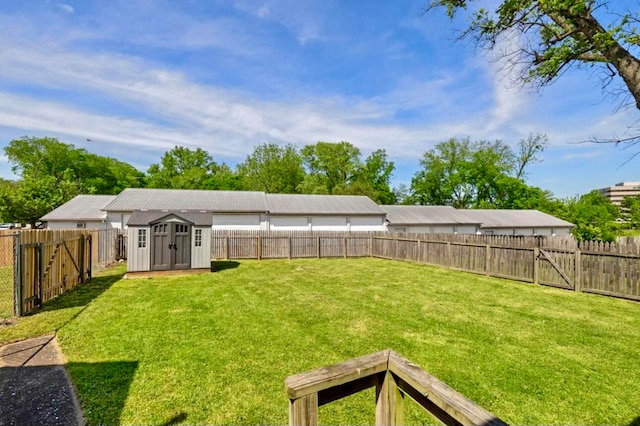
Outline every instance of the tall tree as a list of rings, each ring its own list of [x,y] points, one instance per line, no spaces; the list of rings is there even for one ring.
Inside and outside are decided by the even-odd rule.
[[[144,175],[128,164],[108,157],[99,156],[77,148],[73,145],[63,143],[54,138],[25,137],[10,141],[4,150],[13,170],[20,178],[13,186],[0,188],[0,197],[2,201],[0,208],[3,220],[35,224],[40,217],[80,193],[118,194],[123,188],[141,186]]]
[[[577,198],[570,198],[565,201],[565,216],[562,218],[576,225],[572,232],[577,239],[584,240],[615,241],[616,236],[616,230],[615,221],[619,215],[618,208],[612,204],[610,200],[602,195],[598,190],[594,190]]]
[[[180,146],[176,146],[172,149],[164,153],[159,164],[152,164],[147,171],[148,178],[147,182],[147,186],[153,188],[190,189],[204,189],[211,178],[217,165],[209,154],[201,148],[193,150]]]
[[[635,196],[633,197],[625,197],[621,204],[621,212],[627,221],[632,227],[636,229],[640,229],[640,196]]]
[[[300,184],[303,182],[305,174],[301,156],[293,145],[282,146],[272,143],[257,145],[244,162],[238,165],[237,170],[243,189],[263,191],[269,193],[296,193]]]
[[[378,149],[370,154],[357,171],[351,184],[353,194],[366,195],[379,204],[395,204],[397,200],[396,195],[390,186],[390,182],[395,166],[393,162],[389,160],[385,149]]]
[[[437,205],[450,205],[457,208],[537,208],[552,196],[539,189],[526,185],[522,179],[526,172],[527,165],[533,162],[543,146],[538,142],[534,145],[532,141],[539,141],[542,136],[530,136],[529,139],[520,142],[520,150],[518,154],[501,141],[481,141],[473,142],[468,139],[452,139],[439,143],[431,150],[426,152],[421,160],[422,169],[412,179],[411,194],[407,200],[411,203]]]
[[[305,165],[308,170],[308,174],[301,186],[305,192],[320,193],[324,192],[330,194],[344,189],[349,185],[361,166],[360,156],[361,154],[359,149],[349,142],[342,141],[338,143],[322,142],[318,142],[313,145],[308,145],[303,148],[301,152]]]
[[[503,52],[501,57],[511,65],[524,66],[523,80],[544,86],[552,82],[570,67],[602,65],[610,77],[620,76],[634,100],[636,107],[640,109],[640,61],[637,56],[640,49],[640,33],[636,25],[640,18],[640,11],[636,9],[625,11],[623,6],[606,0],[504,0],[487,9],[481,8],[473,12],[471,24],[463,33],[463,37],[473,37],[480,46],[487,49],[494,49],[501,40],[520,40],[519,43],[500,44],[500,49],[512,49]],[[466,9],[477,0],[432,0],[427,8],[445,7],[449,17],[453,18],[460,9]]]
[[[36,177],[29,175],[20,180],[13,186],[6,186],[0,187],[0,215],[3,221],[22,223],[30,223],[34,228],[41,217],[55,208],[72,198],[80,192],[77,182],[70,177],[68,172],[67,176],[58,177],[43,175]]]
[[[520,140],[518,145],[517,162],[516,166],[517,170],[515,176],[518,179],[524,179],[526,176],[526,167],[530,164],[537,163],[542,161],[539,155],[544,151],[548,144],[548,139],[546,135],[541,133],[532,133],[525,139]]]
[[[486,8],[480,8],[473,12],[470,25],[462,32],[461,38],[470,38],[481,48],[498,53],[499,59],[508,70],[522,72],[518,77],[520,81],[542,87],[552,83],[570,68],[596,68],[602,71],[602,88],[617,94],[627,92],[632,103],[640,110],[640,32],[637,25],[640,21],[640,8],[626,9],[623,2],[614,2],[606,0],[503,0],[492,4]],[[443,7],[451,19],[460,11],[470,8],[478,0],[430,0],[426,10]],[[627,142],[632,144],[640,142],[640,135],[634,135],[626,139],[602,140],[598,142]],[[621,83],[622,90],[611,84],[614,80]]]
[[[33,179],[48,176],[61,180],[67,179],[72,181],[79,188],[79,192],[106,194],[116,194],[126,187],[142,187],[144,174],[128,164],[109,157],[105,157],[90,153],[71,144],[65,144],[54,138],[25,137],[11,141],[4,149],[8,159],[12,164],[12,171],[23,178],[28,176]]]

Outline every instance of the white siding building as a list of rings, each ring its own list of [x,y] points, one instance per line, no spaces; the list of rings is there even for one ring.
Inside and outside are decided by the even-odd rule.
[[[387,229],[389,232],[408,233],[455,233],[476,234],[479,230],[479,223],[469,218],[459,211],[452,207],[446,206],[426,206],[404,205],[385,205],[380,207],[387,212]]]
[[[357,231],[384,231],[385,212],[369,198],[365,196],[331,195],[272,194],[266,194],[269,211],[269,229],[274,231],[278,230],[295,231],[340,231],[344,232]]]
[[[41,221],[46,222],[49,229],[93,228],[98,229],[105,229],[113,227],[109,221],[107,212],[103,210],[106,205],[113,201],[117,197],[114,195],[79,195],[68,202],[55,209],[41,218]]]
[[[381,206],[387,213],[387,229],[391,232],[422,233],[447,233],[470,234],[528,236],[537,235],[544,236],[559,235],[569,235],[574,225],[568,222],[542,212],[535,210],[459,209],[447,206]]]

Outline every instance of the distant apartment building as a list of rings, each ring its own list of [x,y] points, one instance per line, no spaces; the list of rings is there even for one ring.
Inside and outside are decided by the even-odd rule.
[[[622,201],[624,197],[633,196],[640,196],[640,181],[636,181],[634,182],[621,182],[609,187],[599,189],[599,192],[611,201],[614,205],[620,206]]]

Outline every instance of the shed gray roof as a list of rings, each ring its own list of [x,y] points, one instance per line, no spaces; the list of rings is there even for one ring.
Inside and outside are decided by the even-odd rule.
[[[66,203],[58,207],[41,218],[42,221],[100,221],[106,217],[106,212],[102,210],[106,205],[113,201],[117,197],[114,195],[78,195]]]
[[[121,192],[116,199],[103,208],[108,211],[132,211],[141,210],[158,211],[162,210],[173,211],[226,212],[264,213],[268,210],[264,192],[238,191],[219,191],[172,189],[128,188]]]
[[[572,223],[563,220],[537,210],[514,210],[471,209],[467,210],[458,210],[458,212],[464,215],[473,221],[480,224],[482,228],[530,228],[534,227],[541,228],[559,228],[574,227]]]
[[[396,225],[416,225],[423,224],[427,225],[448,224],[478,224],[479,222],[468,217],[454,208],[449,206],[431,206],[409,205],[382,205],[381,208],[387,212],[387,219],[389,223]]]
[[[322,215],[337,214],[360,215],[373,215],[384,216],[385,212],[374,202],[369,198],[365,196],[337,195],[286,194],[266,194],[266,198],[270,213],[287,215],[290,214],[313,214]]]
[[[159,211],[152,212],[150,211],[134,211],[126,224],[129,226],[146,226],[152,223],[154,223],[169,216],[175,216],[183,219],[197,226],[212,226],[212,213],[186,212],[173,211],[175,212]]]

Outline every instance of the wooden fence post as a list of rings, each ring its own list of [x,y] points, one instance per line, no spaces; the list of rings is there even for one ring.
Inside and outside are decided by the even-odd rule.
[[[317,239],[317,258],[320,259],[321,257],[321,243],[320,236],[318,236]]]
[[[450,242],[446,242],[446,250],[447,256],[446,263],[445,261],[446,266],[451,266],[452,262],[451,257],[452,255],[451,244]]]
[[[581,272],[582,268],[581,261],[581,251],[578,249],[576,249],[575,254],[575,263],[574,286],[574,290],[577,291],[581,291]]]
[[[228,260],[230,259],[229,252],[229,237],[227,234],[225,241],[225,248],[226,260]]]
[[[347,255],[348,246],[347,242],[347,238],[345,235],[343,243],[344,256],[345,260],[348,256]]]
[[[486,244],[485,263],[485,272],[486,276],[490,276],[491,274],[491,248],[490,244]]]
[[[288,239],[288,259],[292,259],[292,241],[293,237],[291,236],[289,236]]]
[[[536,247],[533,252],[533,283],[537,285],[539,282],[539,261],[540,256],[539,254],[540,248]]]
[[[394,249],[394,260],[398,260],[398,241],[397,237],[394,236],[394,240],[395,244]]]
[[[261,260],[262,257],[261,252],[262,245],[261,242],[261,236],[257,236],[256,242],[257,246],[257,259],[260,260]]]
[[[376,426],[383,426],[387,425],[392,426],[404,424],[403,420],[404,396],[398,387],[396,382],[391,373],[387,371],[384,376],[382,382],[377,384],[376,389]]]
[[[84,283],[85,279],[85,271],[84,267],[85,253],[84,251],[85,247],[85,237],[84,235],[80,235],[79,248],[79,280],[80,284]]]
[[[296,399],[290,400],[289,409],[289,422],[290,426],[314,426],[318,424],[318,393],[313,393]]]
[[[370,236],[369,239],[369,257],[373,257],[373,236]]]

